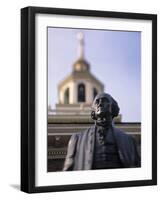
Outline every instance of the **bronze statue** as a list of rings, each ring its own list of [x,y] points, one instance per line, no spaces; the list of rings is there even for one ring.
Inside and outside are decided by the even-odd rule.
[[[95,98],[93,102],[91,116],[95,122],[94,126],[93,126],[86,130],[80,133],[73,134],[69,142],[68,146],[67,155],[65,161],[63,171],[75,170],[79,170],[102,169],[127,168],[140,167],[140,157],[137,151],[137,146],[136,148],[135,140],[130,136],[126,134],[122,131],[116,128],[113,123],[113,118],[119,114],[119,107],[116,101],[108,94],[104,93],[99,93]]]

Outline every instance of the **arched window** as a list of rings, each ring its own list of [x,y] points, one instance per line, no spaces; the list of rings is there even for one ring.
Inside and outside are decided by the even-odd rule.
[[[93,88],[93,100],[98,93],[96,88]]]
[[[82,83],[78,85],[78,102],[85,102],[85,85]]]
[[[64,93],[64,102],[65,104],[69,104],[69,88],[67,88]]]

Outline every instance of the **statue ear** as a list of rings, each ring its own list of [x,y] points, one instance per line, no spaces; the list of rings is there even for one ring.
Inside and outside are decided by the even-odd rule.
[[[117,116],[118,116],[120,108],[119,107],[117,102],[112,98],[112,116],[113,118]]]
[[[91,111],[91,118],[94,120],[98,119],[96,118],[95,111]]]

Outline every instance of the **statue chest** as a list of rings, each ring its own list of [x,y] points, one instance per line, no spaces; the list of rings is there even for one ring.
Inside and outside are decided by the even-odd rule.
[[[93,169],[107,169],[118,168],[122,168],[122,166],[118,153],[118,151],[115,140],[111,131],[109,131],[104,135],[102,135],[97,132],[95,138],[94,154],[93,161]]]

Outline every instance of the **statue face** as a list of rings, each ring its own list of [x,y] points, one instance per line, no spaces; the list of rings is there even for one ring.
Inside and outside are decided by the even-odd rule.
[[[98,124],[102,126],[110,125],[111,124],[114,117],[118,116],[119,110],[118,104],[117,103],[113,98],[112,96],[108,94],[103,92],[104,93],[99,93],[95,98],[92,105],[91,118]]]
[[[96,98],[94,103],[94,107],[93,105],[95,111],[95,115],[100,118],[107,117],[105,118],[110,117],[111,117],[112,105],[111,99],[110,99],[106,97],[101,96],[97,98]]]

